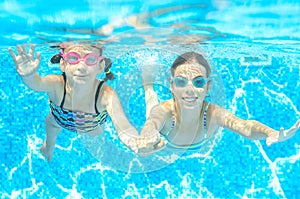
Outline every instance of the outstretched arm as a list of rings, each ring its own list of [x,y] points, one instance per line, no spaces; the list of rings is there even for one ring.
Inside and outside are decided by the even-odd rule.
[[[147,129],[153,128],[155,131],[159,131],[162,129],[163,129],[167,116],[167,112],[168,112],[164,106],[165,102],[162,103],[157,105],[153,107],[148,116],[143,128],[142,128],[141,132],[141,136],[146,135],[147,135],[150,133]]]
[[[124,113],[118,97],[114,90],[110,87],[104,83],[103,88],[103,94],[106,105],[106,108],[111,118],[115,128],[121,141],[132,150],[137,153],[139,148],[143,148],[147,146],[148,144],[152,144],[152,142],[158,142],[155,140],[142,137],[139,136],[137,131],[129,122],[127,118]]]
[[[39,66],[40,62],[40,53],[37,53],[36,58],[34,58],[34,46],[31,45],[30,48],[29,52],[27,54],[27,46],[17,46],[16,48],[18,53],[17,57],[11,48],[8,49],[13,60],[17,71],[26,85],[33,90],[38,91],[42,91],[49,92],[52,86],[51,83],[53,81],[57,81],[55,77],[52,75],[44,77],[42,77],[36,72]]]
[[[288,139],[294,135],[298,129],[299,127],[299,123],[298,126],[295,123],[294,127],[286,131],[281,130],[277,131],[266,125],[254,120],[244,120],[237,117],[228,111],[219,107],[215,107],[214,113],[213,113],[217,119],[219,126],[221,126],[241,135],[244,136],[249,139],[255,140],[266,139],[266,144],[269,146],[274,143],[283,141]],[[289,136],[285,136],[284,133],[289,134]]]
[[[139,154],[142,155],[147,155],[156,151],[160,150],[165,147],[166,143],[166,141],[160,134],[160,132],[164,127],[168,113],[167,109],[163,106],[166,105],[166,101],[153,107],[142,129],[141,130],[140,135],[141,137],[155,140],[157,141],[153,144],[146,147],[142,148],[139,149]]]

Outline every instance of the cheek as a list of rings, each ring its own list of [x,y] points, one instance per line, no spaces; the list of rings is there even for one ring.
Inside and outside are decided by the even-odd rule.
[[[201,88],[197,89],[197,94],[199,97],[203,97],[204,98],[205,97],[207,93],[207,89],[205,88]]]
[[[74,71],[74,67],[66,66],[65,65],[65,70],[66,72],[70,72]]]
[[[171,89],[171,90],[174,96],[179,97],[181,97],[183,94],[184,90],[181,88],[174,87],[172,88]]]
[[[104,71],[104,67],[101,63],[100,65],[96,66],[97,73],[105,72]]]

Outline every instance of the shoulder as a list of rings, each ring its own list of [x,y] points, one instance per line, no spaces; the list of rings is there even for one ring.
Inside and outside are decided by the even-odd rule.
[[[174,100],[172,99],[168,100],[158,103],[160,104],[156,105],[162,108],[160,109],[162,109],[166,112],[170,112],[172,111],[172,107],[174,107]]]
[[[226,118],[228,118],[228,116],[232,116],[233,115],[230,111],[226,110],[226,109],[214,104],[209,104],[208,110],[208,114],[211,120],[215,121],[219,126],[224,126],[225,121],[226,123]]]
[[[42,80],[41,84],[45,85],[45,90],[46,92],[50,92],[59,90],[63,89],[65,81],[64,80],[63,76],[62,75],[58,75],[50,74],[48,75],[47,75],[43,77],[42,76]]]
[[[61,99],[64,92],[64,86],[65,82],[63,76],[61,75],[57,75],[49,74],[51,75],[44,76],[42,80],[42,84],[45,85],[43,89],[47,92],[49,99],[57,104],[59,103]]]
[[[119,100],[118,97],[118,96],[114,89],[104,82],[103,82],[100,89],[98,96],[101,102],[102,103],[106,104],[108,103],[115,102],[115,100]]]
[[[101,87],[99,93],[100,95],[105,96],[116,95],[116,93],[112,87],[111,87],[103,81],[104,82],[99,81],[99,84],[101,84]]]
[[[102,84],[101,87],[102,90],[105,91],[113,91],[113,89],[107,84],[103,81],[99,81],[99,84]]]
[[[208,103],[208,111],[212,114],[216,114],[220,112],[226,111],[227,110],[217,105],[212,103]]]
[[[63,75],[60,75],[50,74],[45,76],[44,75],[43,79],[48,82],[51,83],[63,83],[64,81]]]

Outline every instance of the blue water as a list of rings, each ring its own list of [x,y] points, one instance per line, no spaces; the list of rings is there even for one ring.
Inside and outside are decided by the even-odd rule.
[[[33,92],[24,85],[15,70],[7,48],[18,44],[31,43],[37,44],[37,50],[42,53],[42,63],[39,69],[39,74],[60,73],[58,66],[49,64],[49,58],[58,51],[48,47],[61,41],[78,40],[103,44],[105,48],[104,55],[111,58],[113,62],[112,71],[117,74],[117,79],[110,84],[119,93],[126,114],[136,127],[140,128],[145,120],[144,100],[139,73],[139,65],[151,64],[154,58],[161,66],[157,72],[155,88],[158,92],[161,100],[170,98],[167,77],[169,64],[177,54],[191,50],[205,52],[214,70],[214,87],[211,100],[219,104],[242,118],[258,120],[276,129],[290,127],[300,116],[299,76],[300,72],[300,4],[297,0],[279,1],[217,1],[182,1],[178,0],[162,1],[102,1],[37,1],[0,1],[1,16],[0,47],[2,72],[0,76],[0,159],[0,198],[298,198],[300,193],[299,183],[300,175],[300,139],[299,134],[287,141],[267,147],[264,141],[251,141],[224,129],[220,132],[211,151],[204,158],[201,152],[185,154],[169,162],[159,162],[157,157],[149,157],[144,161],[128,151],[116,138],[109,120],[105,133],[97,138],[96,143],[88,145],[85,139],[65,130],[58,137],[53,160],[48,164],[40,154],[39,149],[45,136],[44,120],[49,110],[47,96],[43,93]]]

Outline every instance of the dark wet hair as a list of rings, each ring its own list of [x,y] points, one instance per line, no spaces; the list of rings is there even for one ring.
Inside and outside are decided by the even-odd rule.
[[[52,64],[56,64],[60,63],[60,59],[63,57],[59,54],[57,54],[53,56],[52,57],[50,60],[50,61]]]
[[[111,59],[109,58],[104,58],[105,64],[104,73],[105,71],[105,76],[104,81],[110,80],[114,80],[115,79],[115,75],[110,71],[110,69],[112,65]]]
[[[55,55],[51,57],[50,61],[52,64],[56,64],[60,63],[60,61],[62,57],[60,53],[56,54]],[[64,48],[59,45],[52,45],[54,46],[50,46],[50,48],[54,48],[58,49],[62,51],[64,51],[65,48]]]
[[[111,80],[115,79],[115,75],[110,71],[110,69],[112,65],[112,63],[110,58],[104,58],[105,64],[104,73],[105,71],[105,76],[104,81]],[[52,58],[51,57],[50,61],[52,64],[56,64],[60,63],[60,61],[62,57],[60,53],[53,55]],[[103,49],[98,47],[99,46],[96,46],[92,45],[92,47],[96,48],[100,51],[100,55],[102,55],[102,53]],[[58,48],[62,50],[63,52],[65,48],[63,48],[59,46],[52,46],[52,48]]]
[[[206,74],[208,78],[211,72],[211,68],[209,64],[205,58],[200,54],[195,52],[187,52],[177,57],[175,61],[173,63],[171,67],[171,73],[172,77],[174,76],[176,68],[181,65],[186,64],[193,64],[197,63],[201,65],[206,68]]]

